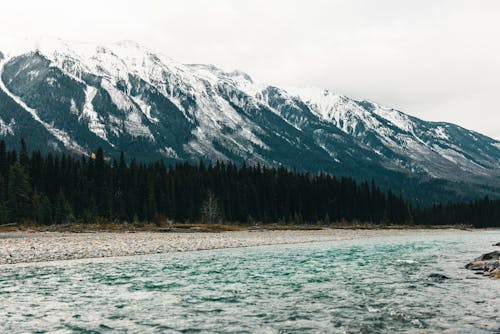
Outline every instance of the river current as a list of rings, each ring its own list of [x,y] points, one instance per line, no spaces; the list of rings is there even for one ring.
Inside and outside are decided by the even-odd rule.
[[[478,231],[466,233],[437,232],[412,236],[381,237],[358,240],[217,250],[118,258],[80,260],[0,266],[0,333],[7,333],[299,333],[500,333],[500,281],[481,277],[463,268],[468,261],[493,248],[492,243],[500,241],[500,231]],[[442,278],[432,274],[446,275]]]

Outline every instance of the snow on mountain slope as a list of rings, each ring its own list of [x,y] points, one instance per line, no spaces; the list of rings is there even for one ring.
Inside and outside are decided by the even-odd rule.
[[[91,131],[101,138],[107,141],[108,140],[107,135],[105,128],[105,124],[103,122],[102,118],[94,109],[92,102],[95,97],[97,93],[97,89],[91,86],[87,86],[85,92],[85,101],[82,112],[79,116],[79,120],[86,119],[88,120],[88,124],[90,131]]]
[[[458,129],[455,125],[427,122],[416,119],[394,109],[385,107],[370,101],[355,101],[344,96],[321,89],[290,89],[291,94],[301,98],[310,108],[314,112],[324,120],[332,123],[346,133],[357,138],[364,144],[372,148],[377,153],[395,161],[403,167],[414,171],[415,167],[434,177],[453,178],[449,171],[456,169],[462,172],[471,172],[478,175],[491,175],[490,171],[500,168],[498,152],[492,152],[493,156],[464,147],[452,139],[447,129],[451,127]],[[487,142],[495,140],[488,138]]]
[[[13,99],[16,103],[30,114],[32,115],[33,119],[37,122],[41,124],[58,140],[63,143],[65,147],[74,152],[81,154],[85,154],[88,152],[77,143],[71,139],[69,135],[64,131],[56,128],[40,119],[40,118],[36,110],[30,107],[25,103],[17,96],[12,93],[5,85],[2,78],[3,69],[6,59],[2,59],[0,62],[0,89],[8,96]],[[9,133],[13,134],[12,123],[15,124],[15,120],[11,120],[8,126],[2,121],[3,124],[2,129],[3,135]]]
[[[374,116],[371,112],[363,108],[350,99],[342,95],[335,94],[327,90],[316,88],[289,88],[288,90],[291,94],[296,96],[307,104],[314,113],[324,120],[332,123],[346,133],[351,135],[357,132],[359,125],[364,124],[370,128],[384,130],[380,122]]]
[[[198,124],[198,129],[191,131],[195,138],[185,144],[185,149],[200,154],[210,153],[213,158],[228,159],[226,155],[213,147],[212,142],[224,128],[230,129],[235,135],[227,134],[227,144],[233,150],[242,150],[250,144],[266,149],[266,145],[253,133],[259,132],[258,126],[245,119],[228,105],[228,101],[220,98],[215,91],[219,76],[210,74],[195,66],[187,66],[173,61],[167,57],[155,54],[132,42],[121,42],[104,46],[92,46],[88,44],[69,44],[61,40],[45,39],[36,42],[31,52],[37,52],[51,62],[50,66],[60,69],[71,78],[90,87],[87,79],[89,75],[100,78],[100,87],[104,89],[118,110],[126,113],[123,130],[107,129],[92,110],[91,105],[87,103],[79,120],[88,119],[91,131],[107,141],[109,130],[116,133],[125,132],[133,137],[142,137],[155,142],[155,136],[142,120],[143,116],[150,122],[159,122],[157,118],[151,114],[151,109],[147,102],[142,100],[140,95],[133,93],[132,77],[147,83],[181,110],[189,122]],[[231,73],[233,80],[226,80],[235,86],[240,73]],[[30,48],[24,48],[22,54]],[[89,87],[87,93],[93,90]]]
[[[183,64],[129,41],[100,45],[66,42],[58,39],[43,38],[25,41],[1,50],[8,50],[0,55],[3,59],[1,89],[69,149],[88,153],[97,145],[103,145],[112,151],[124,150],[130,155],[153,159],[161,156],[175,160],[217,159],[256,162],[317,171],[322,170],[340,173],[356,173],[360,176],[387,171],[454,180],[487,183],[492,179],[500,183],[500,142],[451,124],[426,122],[370,101],[359,101],[322,89],[280,88],[254,82],[250,76],[240,71],[226,72],[212,65]],[[0,134],[5,135],[15,132],[15,122],[2,118]]]

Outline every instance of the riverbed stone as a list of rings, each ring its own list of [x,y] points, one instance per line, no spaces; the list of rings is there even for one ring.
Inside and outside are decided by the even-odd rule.
[[[485,253],[466,265],[465,268],[470,270],[475,271],[475,274],[486,276],[494,278],[500,278],[500,251],[492,251],[494,252]]]
[[[439,273],[433,273],[429,275],[428,274],[428,278],[435,281],[443,281],[449,279],[449,277],[443,274]]]
[[[487,253],[486,253],[475,259],[475,261],[479,261],[490,260],[496,259],[498,261],[500,257],[500,251],[495,251]]]

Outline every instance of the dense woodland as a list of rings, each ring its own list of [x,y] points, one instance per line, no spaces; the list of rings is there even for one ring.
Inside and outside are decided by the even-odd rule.
[[[415,224],[434,225],[465,224],[479,227],[500,226],[500,201],[486,198],[469,203],[436,204],[426,208],[414,208],[394,192],[380,190],[374,181],[357,183],[350,177],[339,178],[329,175],[292,172],[281,167],[273,168],[258,165],[252,166],[219,162],[207,165],[202,162],[196,165],[185,163],[167,167],[162,161],[147,164],[134,161],[127,161],[123,155],[117,160],[108,159],[100,148],[93,157],[79,157],[60,154],[42,154],[36,150],[30,153],[22,140],[19,151],[8,150],[2,140],[0,146],[0,224],[5,224],[29,221],[41,224],[90,223],[100,220],[123,222],[172,220],[177,222],[238,223],[330,224],[356,222],[364,222],[376,224]]]

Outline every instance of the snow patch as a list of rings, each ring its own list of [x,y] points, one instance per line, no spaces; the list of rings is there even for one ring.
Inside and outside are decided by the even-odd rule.
[[[130,101],[127,95],[118,89],[108,80],[102,80],[101,87],[106,90],[110,97],[113,103],[119,110],[126,111],[133,111],[135,108],[133,104]]]
[[[132,100],[137,104],[142,112],[150,122],[154,123],[158,123],[160,121],[156,118],[151,116],[151,106],[144,101],[142,100],[140,96],[131,96]]]
[[[446,132],[446,129],[440,126],[438,126],[438,127],[434,129],[434,133],[437,137],[445,140],[449,140],[450,139]]]
[[[134,111],[129,112],[124,122],[124,126],[127,133],[128,133],[133,137],[145,137],[152,141],[155,141],[155,139],[148,127],[142,124],[141,115],[137,110],[132,110]]]
[[[54,85],[58,82],[57,81],[55,78],[49,77],[46,80],[46,82],[51,86],[56,86]]]
[[[14,119],[11,119],[9,123],[6,123],[1,117],[0,120],[0,134],[1,136],[14,135],[14,127],[16,123]]]
[[[124,126],[127,133],[134,137],[146,137],[153,142],[155,139],[148,127],[146,125],[142,124],[141,113],[127,95],[118,89],[108,80],[103,80],[101,86],[107,91],[110,96],[112,101],[116,106],[119,110],[126,112],[126,116],[124,122]]]
[[[85,101],[81,115],[79,117],[79,121],[84,119],[88,122],[88,126],[89,130],[104,140],[109,142],[107,136],[106,128],[102,119],[97,113],[94,109],[92,102],[97,93],[97,89],[91,86],[87,86],[85,92]]]
[[[317,141],[316,143],[334,160],[334,162],[339,163],[341,162],[337,157],[336,153],[330,150],[322,143]]]
[[[164,156],[168,158],[179,159],[179,157],[176,151],[171,147],[166,146],[165,148],[159,150],[160,153]]]
[[[75,100],[72,98],[70,101],[70,112],[77,115],[79,112],[78,108],[77,108]]]
[[[214,160],[218,160],[225,161],[229,160],[227,156],[215,149],[212,143],[212,139],[208,137],[198,128],[193,130],[193,134],[196,138],[195,140],[191,140],[183,146],[185,151],[194,153],[201,156],[208,157]]]
[[[373,102],[369,101],[368,102],[372,103],[376,108],[372,111],[376,114],[387,120],[395,126],[407,132],[413,133],[413,123],[408,116],[403,113],[391,108],[387,108]]]
[[[27,74],[30,80],[32,80],[39,76],[40,72],[37,70],[31,70],[33,71],[29,71]]]
[[[116,136],[119,137],[122,132],[123,125],[123,121],[119,118],[115,116],[111,115],[109,115],[108,118],[109,124],[108,122],[108,127],[111,133]]]

